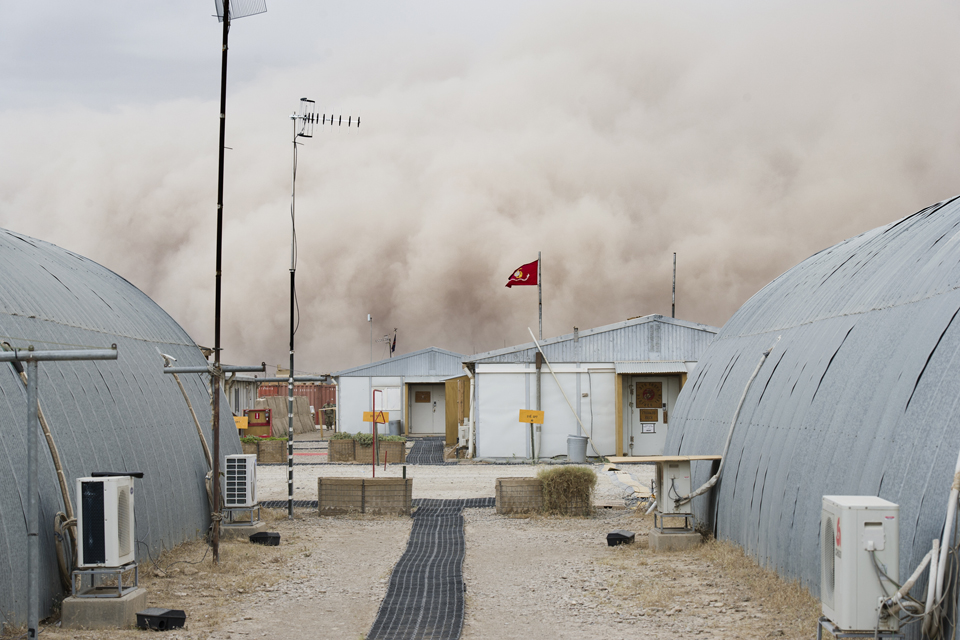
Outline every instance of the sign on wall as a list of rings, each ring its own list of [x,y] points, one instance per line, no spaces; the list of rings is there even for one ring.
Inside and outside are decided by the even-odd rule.
[[[646,382],[636,382],[636,407],[639,409],[661,409],[663,403],[662,382],[658,381],[650,381]]]
[[[527,410],[519,410],[519,423],[528,423],[543,424],[545,411]]]

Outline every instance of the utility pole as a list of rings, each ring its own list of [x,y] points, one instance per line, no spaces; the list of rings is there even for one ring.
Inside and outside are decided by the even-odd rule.
[[[213,384],[212,395],[213,469],[212,489],[214,505],[213,529],[211,539],[214,563],[219,564],[220,503],[219,476],[220,457],[219,453],[221,376],[220,368],[221,360],[221,294],[223,203],[225,130],[228,48],[228,37],[231,20],[265,12],[265,0],[249,0],[243,3],[240,10],[236,12],[231,11],[230,0],[217,0],[218,18],[223,22],[222,39],[221,88],[219,122],[219,129],[217,211],[216,261],[215,274],[215,310]]]
[[[671,317],[675,319],[675,309],[676,287],[676,254],[674,251],[673,256],[673,279],[672,302],[672,310]]]

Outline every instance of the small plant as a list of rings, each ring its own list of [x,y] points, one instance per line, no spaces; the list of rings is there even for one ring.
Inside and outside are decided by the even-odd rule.
[[[272,436],[268,437],[260,436],[245,436],[240,438],[240,442],[248,444],[255,444],[259,442],[266,441],[286,441],[288,440],[287,436],[276,437]]]
[[[371,446],[373,442],[373,438],[372,434],[366,433],[357,433],[353,435],[353,438],[358,445],[363,446]]]
[[[358,433],[351,436],[359,446],[372,446],[373,440],[373,435],[369,433]],[[398,436],[378,434],[378,442],[406,442],[406,438],[402,436]]]
[[[329,435],[329,440],[344,440],[353,439],[353,434],[346,432],[337,432]]]
[[[543,507],[545,512],[565,515],[589,513],[593,490],[597,481],[596,473],[590,467],[574,466],[563,466],[539,470],[538,477],[541,481],[543,497]]]

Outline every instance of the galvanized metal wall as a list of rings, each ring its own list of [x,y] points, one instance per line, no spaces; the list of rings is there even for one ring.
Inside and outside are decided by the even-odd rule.
[[[955,199],[932,206],[902,220],[848,240],[815,255],[788,271],[751,298],[728,322],[701,359],[679,399],[664,454],[720,454],[738,401],[762,351],[776,345],[746,397],[720,482],[713,494],[695,500],[696,517],[713,522],[719,537],[738,542],[762,564],[819,592],[821,497],[826,494],[877,495],[900,505],[900,576],[908,575],[941,532],[960,441],[960,260],[960,206]],[[709,477],[709,464],[699,463],[694,472],[698,485]],[[925,577],[913,591],[923,593]]]
[[[203,480],[207,467],[191,416],[173,378],[162,373],[163,362],[156,349],[176,357],[181,365],[204,365],[205,359],[185,331],[149,298],[124,279],[92,261],[49,244],[0,229],[0,339],[18,348],[54,349],[118,345],[118,361],[40,363],[39,401],[57,445],[71,489],[76,478],[98,471],[142,471],[146,476],[137,482],[135,509],[140,558],[204,533],[210,520]],[[27,605],[24,585],[26,578],[26,391],[10,364],[0,365],[0,612],[9,622],[25,622]],[[41,613],[47,615],[54,598],[60,593],[52,528],[55,513],[64,509],[52,461],[41,436],[40,500],[41,508]],[[183,382],[209,442],[211,438],[208,377],[183,374]],[[223,412],[221,450],[224,455],[241,451],[229,410]]]
[[[461,363],[463,355],[434,347],[394,357],[389,359],[344,370],[332,374],[333,377],[392,376],[417,377],[448,377],[462,373]]]
[[[656,315],[651,315],[622,322],[569,334],[542,341],[541,346],[549,362],[566,362],[669,361],[697,361],[716,334],[717,328]],[[530,343],[478,354],[465,358],[463,362],[490,363],[525,363],[534,361],[536,350],[534,343]]]

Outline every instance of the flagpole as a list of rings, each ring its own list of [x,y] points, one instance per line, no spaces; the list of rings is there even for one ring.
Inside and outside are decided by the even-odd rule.
[[[538,251],[538,287],[539,309],[539,338],[541,342],[543,340],[542,333],[542,284],[541,261],[541,252]]]
[[[539,332],[540,340],[542,343],[542,285],[541,262],[541,252],[538,251],[538,298],[539,320]],[[541,394],[541,356],[539,352],[536,353],[536,401],[537,411],[542,411]],[[531,451],[533,460],[537,462],[538,456],[538,450],[536,444],[536,433],[542,430],[542,425],[535,426],[531,422]]]

